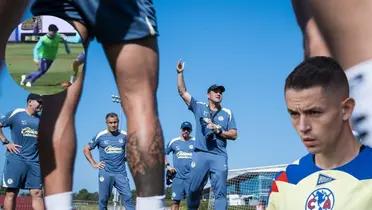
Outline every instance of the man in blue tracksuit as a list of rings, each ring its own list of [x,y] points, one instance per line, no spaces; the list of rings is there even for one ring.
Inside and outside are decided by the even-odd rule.
[[[5,161],[2,179],[2,185],[5,189],[4,209],[16,209],[16,199],[20,189],[29,189],[32,199],[32,207],[36,210],[44,210],[44,205],[42,195],[42,181],[40,167],[38,144],[38,130],[40,118],[40,113],[42,109],[42,96],[34,94],[29,94],[27,98],[27,104],[26,108],[21,108],[15,109],[0,117],[0,141],[6,149]],[[8,139],[3,132],[3,128],[9,127],[11,132],[11,138]]]
[[[183,62],[179,61],[177,65],[177,87],[180,95],[189,108],[194,114],[196,121],[196,133],[195,150],[193,154],[193,160],[191,164],[190,178],[189,180],[188,209],[193,210],[199,207],[201,192],[209,176],[215,197],[215,209],[227,209],[227,204],[226,193],[227,195],[226,182],[228,171],[226,145],[228,139],[233,140],[237,139],[237,130],[234,118],[230,109],[224,108],[221,104],[223,93],[225,90],[224,86],[214,84],[208,88],[208,103],[199,102],[187,92],[183,76],[184,66]]]
[[[181,135],[171,140],[166,147],[165,152],[168,156],[172,151],[173,161],[173,167],[171,167],[169,163],[166,163],[167,167],[167,173],[176,174],[172,181],[172,198],[173,202],[172,206],[172,210],[179,210],[179,205],[181,200],[186,198],[186,194],[188,190],[188,186],[186,181],[189,177],[190,170],[190,166],[192,161],[192,154],[194,150],[194,146],[195,138],[191,136],[192,128],[192,123],[186,121],[181,124]]]
[[[107,129],[100,132],[84,147],[84,154],[89,162],[94,168],[99,169],[99,210],[107,210],[107,203],[111,193],[113,185],[117,189],[121,196],[125,209],[134,210],[131,193],[129,185],[129,181],[127,177],[125,163],[126,159],[125,154],[125,146],[127,142],[127,135],[125,131],[119,131],[118,128],[119,119],[116,113],[108,113],[106,116]],[[100,162],[96,162],[91,154],[91,150],[98,147],[99,151]]]

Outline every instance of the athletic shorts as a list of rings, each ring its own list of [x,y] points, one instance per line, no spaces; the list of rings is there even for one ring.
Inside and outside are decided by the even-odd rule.
[[[42,189],[42,182],[41,175],[40,166],[39,162],[29,162],[13,158],[7,158],[5,161],[3,173],[2,186],[6,188],[30,189]]]
[[[183,179],[175,178],[173,179],[172,188],[172,200],[179,201],[186,198],[186,195],[188,187],[188,183]]]
[[[76,58],[75,60],[79,62],[80,63],[85,63],[86,58],[85,53],[86,52],[83,52],[79,53],[79,54]]]
[[[58,17],[67,21],[78,21],[85,25],[88,29],[90,38],[96,37],[97,40],[102,43],[118,43],[126,41],[144,38],[148,36],[153,36],[157,35],[157,28],[155,11],[152,0],[57,0],[36,0],[31,7],[32,14],[36,16],[43,15],[50,15]]]

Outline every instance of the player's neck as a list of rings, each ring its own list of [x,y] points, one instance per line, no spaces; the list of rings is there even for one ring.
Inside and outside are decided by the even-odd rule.
[[[343,135],[340,136],[339,140],[336,145],[334,145],[331,147],[326,151],[315,155],[315,164],[319,167],[323,169],[333,169],[344,165],[348,163],[354,159],[359,153],[360,152],[361,144],[357,141],[350,130],[347,134]]]
[[[214,103],[213,101],[209,101],[209,109],[213,111],[216,111],[221,109],[221,104],[219,103]]]
[[[187,141],[191,139],[191,136],[185,137],[181,135],[181,138],[185,141]]]
[[[36,111],[35,111],[31,108],[30,107],[26,107],[25,111],[26,111],[27,114],[31,116],[35,115]]]

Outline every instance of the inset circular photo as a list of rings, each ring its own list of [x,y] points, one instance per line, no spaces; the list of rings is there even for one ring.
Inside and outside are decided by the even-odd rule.
[[[13,31],[7,42],[5,60],[10,74],[17,84],[30,92],[42,95],[52,95],[61,92],[70,86],[78,78],[82,71],[85,63],[85,52],[80,35],[71,24],[62,19],[52,16],[35,16],[18,25]]]

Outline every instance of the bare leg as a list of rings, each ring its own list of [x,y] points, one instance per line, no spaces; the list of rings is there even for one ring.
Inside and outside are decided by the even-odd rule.
[[[315,56],[331,56],[331,54],[326,43],[312,14],[309,3],[309,0],[292,0],[292,4],[296,15],[298,24],[302,31],[303,37],[304,57],[307,58]]]
[[[179,210],[180,202],[179,201],[177,202],[175,201],[172,203],[171,210]]]
[[[348,0],[329,0],[325,1],[321,0],[311,0],[309,4],[316,22],[320,29],[334,58],[339,61],[344,69],[346,69],[359,63],[372,58],[372,28],[370,21],[372,18],[372,1],[368,0],[361,0],[357,2]]]
[[[77,106],[80,96],[82,88],[84,73],[82,73],[72,85],[65,91],[56,95],[44,96],[44,104],[43,113],[40,121],[39,130],[39,137],[41,144],[39,144],[41,169],[44,183],[45,185],[45,195],[47,196],[59,193],[68,192],[72,191],[72,183],[73,167],[75,158],[76,148],[75,117],[76,106]],[[85,41],[87,36],[87,31],[85,27],[78,23],[73,23]]]
[[[16,206],[16,198],[18,194],[19,190],[20,189],[12,188],[7,188],[6,190],[4,202],[4,210],[15,210]]]
[[[5,56],[5,48],[9,37],[12,31],[17,25],[20,21],[24,11],[28,4],[28,0],[1,0],[0,3],[0,24],[1,28],[0,33],[0,60],[4,60]],[[0,69],[1,71],[1,67],[0,65]]]
[[[38,189],[31,189],[30,192],[32,199],[32,208],[35,210],[44,210],[44,206],[42,190]]]
[[[163,137],[162,132],[158,118],[157,108],[156,93],[158,82],[158,55],[157,42],[155,37],[150,37],[145,39],[134,41],[124,44],[107,44],[103,46],[111,66],[114,72],[119,91],[122,101],[122,105],[127,118],[128,138],[128,143],[127,148],[129,165],[135,182],[138,196],[145,197],[164,195],[164,166]]]

